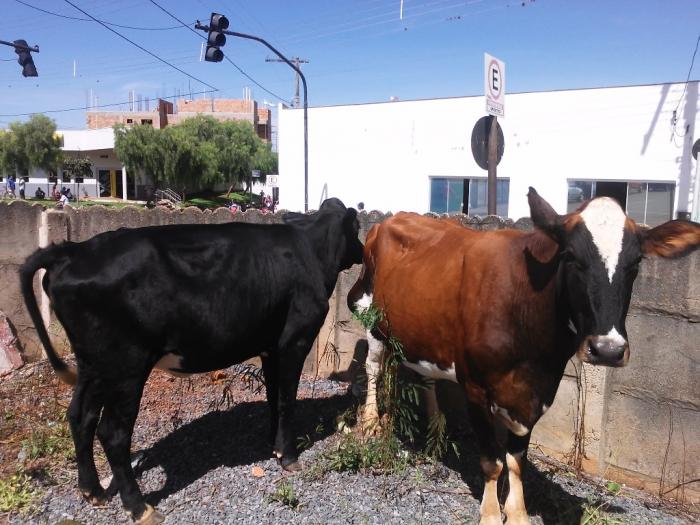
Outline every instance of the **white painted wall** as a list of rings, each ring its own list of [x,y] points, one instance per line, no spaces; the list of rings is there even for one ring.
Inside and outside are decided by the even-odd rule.
[[[516,94],[506,94],[505,118],[499,120],[505,134],[505,153],[498,169],[499,177],[510,179],[509,216],[515,218],[529,215],[526,196],[528,186],[534,186],[561,214],[567,210],[567,180],[632,180],[676,183],[676,210],[685,211],[692,208],[696,168],[691,153],[698,116],[698,81],[690,83],[678,110],[677,135],[671,133],[672,114],[682,95],[684,83]],[[309,143],[309,209],[316,209],[325,197],[338,197],[351,207],[363,200],[366,210],[425,212],[429,210],[430,176],[486,177],[486,172],[478,167],[472,157],[470,142],[473,125],[485,112],[484,96],[312,108],[308,111]],[[279,161],[280,207],[292,210],[303,210],[304,199],[303,142],[303,110],[279,107]]]

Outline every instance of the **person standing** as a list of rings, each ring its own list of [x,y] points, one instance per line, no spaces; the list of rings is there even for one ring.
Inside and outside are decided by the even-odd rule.
[[[19,195],[20,199],[25,200],[25,181],[24,177],[20,177],[19,184],[18,183],[19,189]]]
[[[8,176],[7,188],[7,192],[11,198],[16,198],[15,189],[15,180],[13,175]]]

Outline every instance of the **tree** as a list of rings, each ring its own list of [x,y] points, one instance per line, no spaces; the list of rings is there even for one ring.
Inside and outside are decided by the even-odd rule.
[[[81,178],[88,178],[93,176],[92,171],[92,161],[87,157],[69,157],[64,160],[63,169],[71,174],[72,178],[80,177]]]
[[[61,139],[56,133],[56,126],[54,121],[43,115],[32,115],[27,122],[14,122],[10,124],[9,131],[3,132],[0,136],[0,169],[11,173],[17,170],[22,174],[26,174],[32,169],[40,169],[50,172],[55,172],[62,165],[63,153],[61,149]]]
[[[277,170],[277,158],[268,145],[258,138],[250,122],[240,121],[218,121],[210,116],[197,116],[161,130],[142,125],[129,128],[119,125],[115,127],[115,152],[129,170],[142,170],[152,176],[156,181],[168,184],[179,190],[209,188],[219,183],[235,184],[248,181],[252,169],[260,169],[264,176]]]

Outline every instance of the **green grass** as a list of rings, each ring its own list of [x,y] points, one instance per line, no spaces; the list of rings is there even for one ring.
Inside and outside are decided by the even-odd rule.
[[[275,492],[269,495],[269,500],[272,501],[277,502],[289,507],[294,510],[298,510],[301,506],[301,503],[295,493],[292,483],[286,479],[282,479],[277,485]]]
[[[74,446],[68,425],[63,414],[57,421],[50,421],[46,425],[33,428],[30,434],[22,443],[22,447],[26,452],[27,459],[32,460],[43,458],[47,458],[60,457],[66,459],[73,457],[74,453]]]
[[[33,501],[36,494],[31,484],[30,478],[23,470],[5,479],[0,479],[0,512],[22,512],[29,509]]]
[[[228,207],[232,201],[241,204],[248,204],[250,201],[250,195],[246,192],[232,192],[227,198],[226,193],[220,194],[209,192],[204,192],[191,195],[185,202],[185,206],[195,206],[201,209],[216,209],[222,207]],[[259,194],[253,194],[253,206],[260,207],[260,198]]]

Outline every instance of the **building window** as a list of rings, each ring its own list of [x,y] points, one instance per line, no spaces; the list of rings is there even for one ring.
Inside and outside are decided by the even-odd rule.
[[[616,199],[627,213],[629,217],[639,223],[654,226],[664,223],[672,218],[675,189],[675,183],[644,182],[636,181],[621,182],[615,181],[569,181],[568,188],[568,199],[567,212],[576,211],[582,201],[599,196],[606,196]]]
[[[144,125],[148,125],[152,126],[153,124],[153,123],[152,119],[141,119],[141,124]]]
[[[437,213],[452,213],[459,212],[471,215],[478,215],[483,216],[487,215],[487,180],[483,178],[466,179],[458,178],[436,178],[431,178],[430,211]],[[497,215],[507,218],[508,212],[509,190],[509,179],[498,179],[497,184]]]
[[[127,118],[126,121],[127,124],[133,124],[133,119],[129,118]]]

